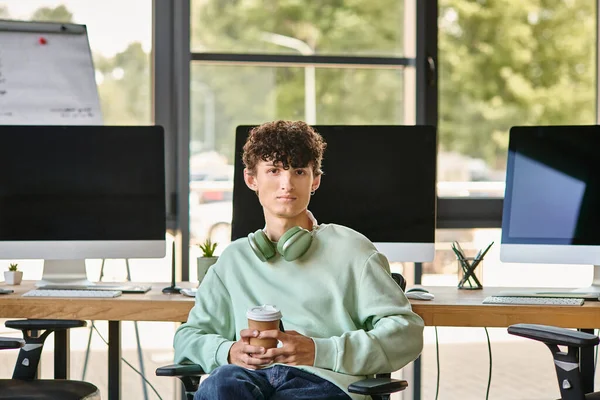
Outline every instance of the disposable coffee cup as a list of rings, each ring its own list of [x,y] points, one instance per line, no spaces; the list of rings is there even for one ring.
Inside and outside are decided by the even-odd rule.
[[[267,330],[278,330],[280,326],[280,322],[282,315],[278,308],[273,305],[254,306],[247,310],[248,326],[249,329],[258,330],[259,332]],[[263,347],[266,349],[272,348],[276,348],[278,344],[278,339],[265,338],[261,339],[257,338],[250,338],[250,344],[254,346]]]

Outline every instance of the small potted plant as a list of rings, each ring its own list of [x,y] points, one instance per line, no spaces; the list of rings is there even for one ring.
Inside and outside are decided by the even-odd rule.
[[[13,285],[20,285],[23,276],[23,272],[18,270],[18,264],[16,263],[11,263],[9,267],[8,271],[4,271],[4,276],[6,284]]]
[[[197,258],[197,268],[199,285],[201,283],[209,268],[218,260],[218,256],[215,256],[214,253],[218,243],[213,243],[209,237],[206,241],[198,246],[202,252],[201,256]]]

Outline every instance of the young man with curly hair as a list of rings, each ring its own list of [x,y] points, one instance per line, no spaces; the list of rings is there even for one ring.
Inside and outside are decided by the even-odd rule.
[[[230,244],[203,280],[187,322],[177,330],[174,341],[176,361],[198,363],[211,375],[204,380],[195,396],[195,400],[255,400],[307,400],[366,399],[363,395],[348,394],[347,385],[375,374],[396,371],[415,359],[422,350],[423,320],[412,311],[409,303],[391,277],[388,261],[367,238],[352,229],[334,224],[318,224],[308,209],[311,196],[320,186],[322,178],[321,164],[326,143],[315,130],[303,122],[277,121],[264,124],[251,130],[243,150],[244,178],[247,186],[256,193],[264,212],[265,228]],[[273,330],[258,331],[248,329],[246,314],[248,308],[263,304],[275,304],[282,312],[285,331]],[[277,339],[281,344],[272,350],[250,345],[250,337]],[[308,237],[307,244],[298,249],[298,242],[288,246],[290,231]],[[255,241],[257,235],[272,243],[273,252],[269,255]],[[281,240],[287,246],[277,246]]]

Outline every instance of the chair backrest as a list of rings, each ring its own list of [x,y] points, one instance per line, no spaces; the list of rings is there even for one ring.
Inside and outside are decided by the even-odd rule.
[[[406,279],[399,273],[391,273],[392,277],[396,282],[403,292],[405,291],[407,283],[406,284]],[[372,400],[389,400],[390,396],[391,395],[373,395],[371,396]],[[391,373],[381,373],[383,374],[378,374],[377,373],[376,378],[391,378]]]
[[[35,379],[45,340],[52,333],[59,335],[65,332],[67,329],[86,326],[86,321],[76,320],[50,320],[27,319],[23,320],[11,320],[5,322],[6,327],[21,330],[27,347],[20,350],[13,374],[13,379],[30,380]],[[55,378],[65,378],[66,376],[55,376]]]
[[[553,356],[562,400],[569,400],[600,399],[600,391],[590,396],[593,387],[594,365],[580,365],[580,352],[589,350],[593,355],[593,347],[599,344],[600,339],[596,335],[553,326],[520,323],[508,326],[508,333],[542,342],[549,348]],[[590,367],[591,374],[584,373],[582,367]],[[567,351],[562,350],[559,346],[567,347]]]
[[[405,278],[399,273],[391,273],[392,277],[400,287],[404,293],[407,284]]]

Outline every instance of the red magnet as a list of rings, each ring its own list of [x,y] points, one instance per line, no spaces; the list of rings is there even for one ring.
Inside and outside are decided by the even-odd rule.
[[[43,45],[47,44],[47,40],[43,37],[40,37],[38,40],[39,44]]]

